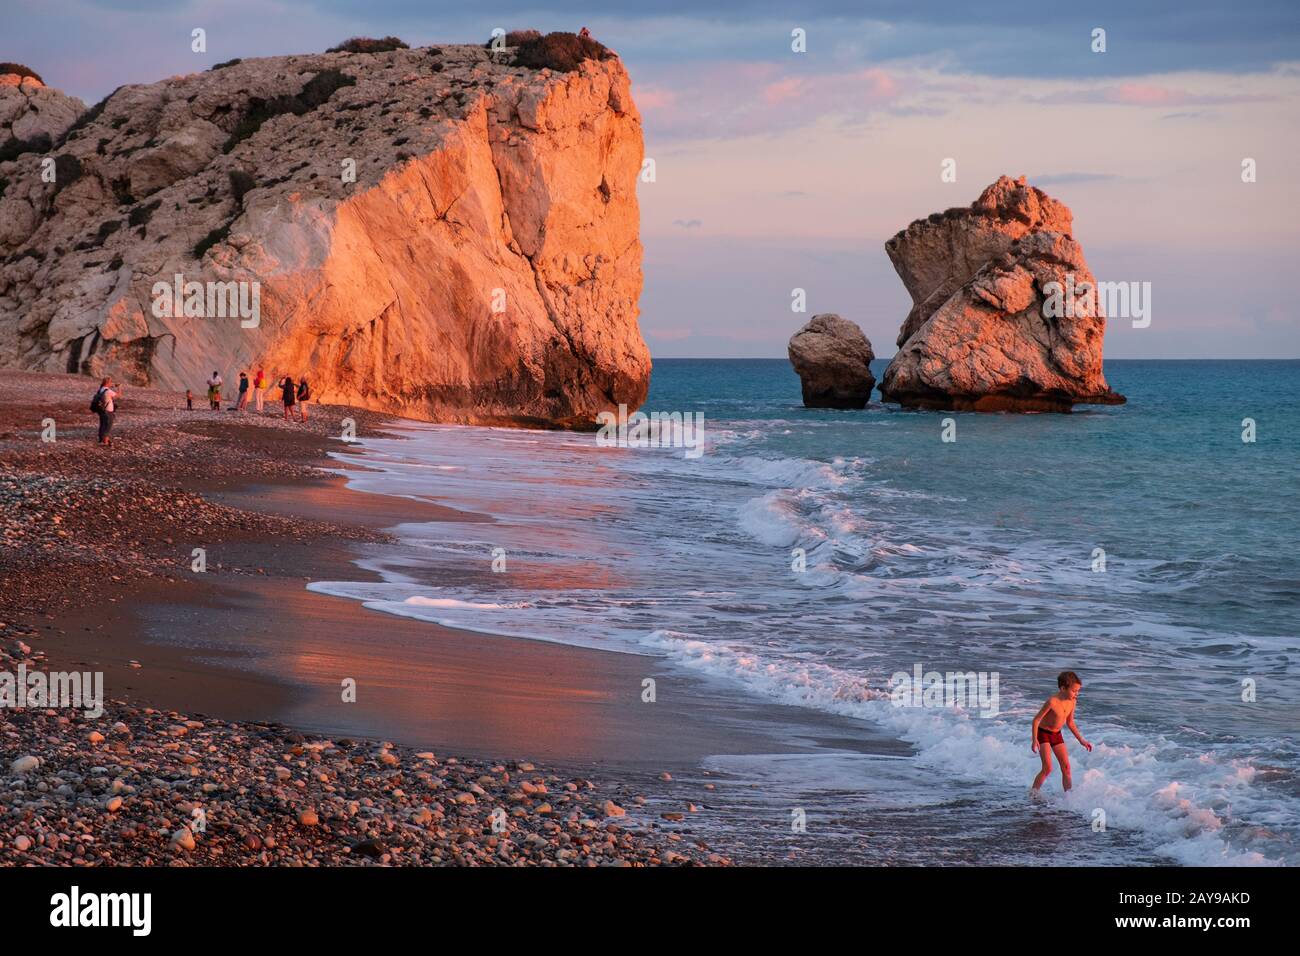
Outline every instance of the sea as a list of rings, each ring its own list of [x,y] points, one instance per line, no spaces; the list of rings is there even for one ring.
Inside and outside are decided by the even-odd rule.
[[[738,699],[824,714],[898,746],[882,750],[835,743],[791,753],[710,755],[700,769],[715,783],[715,812],[692,821],[715,845],[740,847],[755,861],[833,864],[1294,865],[1300,858],[1300,361],[1106,361],[1106,377],[1129,403],[1059,414],[989,414],[906,410],[873,402],[864,410],[806,409],[787,360],[656,360],[646,411],[704,417],[699,448],[679,447],[694,435],[665,424],[649,448],[603,443],[593,434],[404,423],[401,439],[368,439],[336,455],[354,487],[492,515],[494,523],[411,522],[398,528],[399,543],[367,565],[384,580],[315,582],[313,589],[363,602],[374,610],[479,632],[647,655],[728,688]],[[1075,786],[1064,794],[1057,769],[1035,799],[1028,791],[1040,762],[1030,749],[1030,721],[1065,669],[1080,675],[1077,727],[1094,748],[1088,753],[1067,731]],[[913,694],[903,676],[939,691]]]

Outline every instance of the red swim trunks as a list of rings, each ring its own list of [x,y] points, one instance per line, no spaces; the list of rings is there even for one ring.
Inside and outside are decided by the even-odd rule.
[[[1041,744],[1045,743],[1053,746],[1064,743],[1064,741],[1061,730],[1050,731],[1040,726],[1037,737],[1038,742]]]

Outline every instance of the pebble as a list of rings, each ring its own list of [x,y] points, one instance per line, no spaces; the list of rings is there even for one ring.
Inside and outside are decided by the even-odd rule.
[[[37,769],[40,764],[39,758],[31,755],[25,755],[12,761],[11,766],[12,771],[19,774],[28,773]]]

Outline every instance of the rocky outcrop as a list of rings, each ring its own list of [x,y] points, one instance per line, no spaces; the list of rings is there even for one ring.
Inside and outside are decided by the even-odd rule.
[[[899,350],[881,381],[883,400],[915,407],[993,411],[1066,411],[1080,403],[1121,404],[1125,399],[1110,389],[1101,371],[1105,320],[1096,293],[1095,280],[1072,233],[1072,214],[1068,208],[1027,183],[1004,176],[987,188],[970,208],[952,209],[915,222],[886,243],[886,250],[914,302],[899,334]]]
[[[856,324],[835,314],[821,314],[815,316],[788,341],[788,358],[801,380],[803,401],[806,407],[846,409],[861,409],[867,405],[876,381],[869,367],[875,356],[870,342]]]
[[[77,98],[67,96],[58,90],[47,87],[37,77],[15,73],[0,73],[0,156],[17,155],[21,144],[39,144],[47,142],[51,145],[66,132],[85,111],[85,104]]]
[[[514,66],[511,51],[450,46],[374,53],[333,53],[248,60],[150,85],[121,87],[51,151],[60,171],[55,183],[41,182],[37,153],[1,165],[0,221],[13,224],[0,239],[0,365],[109,375],[166,388],[198,388],[216,368],[230,381],[243,368],[310,378],[317,398],[439,421],[593,427],[598,411],[644,402],[651,362],[637,325],[641,254],[636,186],[643,150],[640,120],[620,60],[584,61],[571,73]],[[213,307],[169,310],[161,290],[179,275],[225,300],[232,281],[259,317],[215,315]]]

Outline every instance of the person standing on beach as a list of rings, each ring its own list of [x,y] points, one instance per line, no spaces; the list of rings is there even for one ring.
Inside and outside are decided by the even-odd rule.
[[[191,389],[187,389],[185,393],[185,397],[187,404],[187,410],[193,410],[193,397]]]
[[[301,377],[298,383],[296,396],[300,418],[301,422],[306,423],[307,419],[307,408],[310,398],[310,389],[306,377]]]
[[[292,420],[292,412],[295,401],[295,397],[296,393],[295,384],[292,378],[285,376],[280,383],[284,408],[284,416],[285,420]]]
[[[220,401],[221,399],[220,390],[223,383],[223,379],[215,369],[207,383],[210,406],[211,410],[220,410]]]
[[[111,377],[104,377],[91,402],[91,410],[96,412],[99,420],[98,435],[98,444],[102,446],[111,446],[110,433],[115,419],[115,402],[118,392],[114,390]]]
[[[250,386],[250,381],[245,370],[239,373],[237,410],[242,414],[246,409],[248,398],[248,393]]]
[[[263,412],[265,393],[267,386],[264,370],[259,367],[256,372],[253,383],[256,411],[260,413]]]

